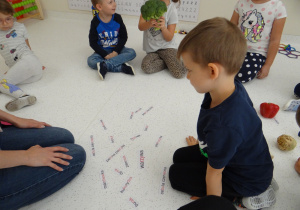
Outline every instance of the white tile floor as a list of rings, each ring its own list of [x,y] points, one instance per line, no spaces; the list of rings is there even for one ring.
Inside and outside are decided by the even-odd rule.
[[[130,63],[136,68],[136,76],[131,76],[120,73],[111,73],[107,74],[105,81],[100,81],[96,71],[90,70],[86,63],[87,57],[93,52],[88,43],[88,34],[91,16],[84,14],[67,14],[51,12],[45,20],[28,20],[25,24],[30,34],[30,42],[33,50],[47,68],[42,79],[36,83],[20,86],[26,91],[37,96],[38,100],[37,104],[13,113],[19,116],[45,121],[53,125],[67,128],[74,134],[77,143],[86,148],[87,158],[86,166],[79,176],[67,186],[53,195],[24,209],[169,209],[176,209],[185,204],[190,202],[188,195],[176,191],[171,188],[168,178],[168,169],[172,162],[172,154],[176,149],[185,145],[185,136],[190,135],[196,136],[196,125],[200,104],[204,95],[197,94],[187,79],[176,80],[166,71],[150,75],[144,74],[140,68],[141,61],[145,54],[142,50],[142,33],[137,28],[138,18],[124,18],[130,36],[126,46],[136,49],[137,57]],[[262,119],[264,132],[274,159],[275,168],[274,175],[280,187],[277,196],[277,202],[275,206],[268,209],[286,209],[295,210],[300,208],[300,179],[293,167],[296,160],[300,155],[300,138],[297,136],[299,129],[295,121],[295,113],[280,110],[276,117],[278,124],[272,119]],[[299,82],[300,68],[300,59],[290,59],[283,55],[278,54],[274,63],[269,77],[263,80],[255,80],[245,86],[257,110],[261,102],[273,102],[283,107],[286,102],[293,98],[293,88]],[[276,145],[276,138],[283,133],[293,136],[299,144],[292,152],[281,152]],[[283,36],[282,42],[291,45],[300,51],[300,37],[292,36]],[[7,95],[0,94],[0,109],[6,110],[3,105],[11,99]],[[103,170],[108,188],[104,189],[101,172]],[[95,151],[95,156],[92,155],[91,136],[93,136]],[[140,167],[140,156],[144,156],[144,168]],[[1,59],[0,71],[7,69]],[[183,35],[176,34],[175,36],[179,43]],[[127,161],[129,168],[125,166],[124,155]],[[100,119],[105,124],[106,130],[102,126]],[[167,173],[163,179],[165,166]],[[164,184],[164,194],[160,192]],[[122,176],[115,169],[122,171]],[[133,140],[130,138],[141,135]],[[107,161],[116,152],[117,154]],[[126,185],[125,191],[121,192]]]

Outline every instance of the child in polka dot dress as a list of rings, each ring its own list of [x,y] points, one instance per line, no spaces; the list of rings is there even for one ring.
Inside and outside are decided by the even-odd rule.
[[[239,0],[235,6],[231,21],[239,27],[247,40],[247,44],[248,48],[244,63],[241,68],[236,77],[239,80],[244,83],[250,81],[256,77],[260,79],[267,77],[278,50],[282,33],[287,15],[286,10],[283,4],[280,0]]]

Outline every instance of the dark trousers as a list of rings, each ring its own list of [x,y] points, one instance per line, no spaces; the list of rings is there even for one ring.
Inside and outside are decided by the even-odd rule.
[[[236,210],[235,206],[229,201],[226,199],[221,197],[210,195],[212,196],[206,196],[179,208],[179,210],[200,210],[198,209],[205,210]]]
[[[206,177],[207,163],[208,159],[201,154],[198,144],[194,146],[183,147],[179,149],[174,153],[173,160],[174,164],[170,168],[169,173],[169,177],[172,187],[177,190],[187,193],[194,196],[202,197],[206,196]],[[226,183],[222,178],[222,196],[232,201],[236,197],[243,197],[235,191],[229,183]]]

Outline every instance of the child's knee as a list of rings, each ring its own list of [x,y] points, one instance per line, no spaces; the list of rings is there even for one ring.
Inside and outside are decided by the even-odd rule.
[[[256,73],[253,72],[249,73],[242,72],[240,71],[235,77],[236,79],[243,83],[246,83],[253,80],[256,76]]]
[[[132,56],[134,59],[136,57],[136,53],[134,49],[130,48],[129,47],[129,52]]]
[[[154,70],[153,70],[150,62],[142,62],[141,69],[147,74],[155,73],[154,72]]]
[[[94,69],[97,69],[97,63],[94,58],[90,56],[90,58],[89,56],[87,60],[87,64],[90,68]]]

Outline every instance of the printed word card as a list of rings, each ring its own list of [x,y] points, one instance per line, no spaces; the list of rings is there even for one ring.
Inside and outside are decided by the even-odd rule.
[[[199,9],[200,0],[181,0],[181,5],[177,4],[177,7],[179,20],[186,21],[196,22],[198,21]],[[141,16],[140,15],[140,9],[146,0],[116,0],[117,6],[116,12],[120,14],[127,15]],[[91,0],[68,0],[69,6],[70,9],[79,10],[83,10],[92,11],[92,7]]]

